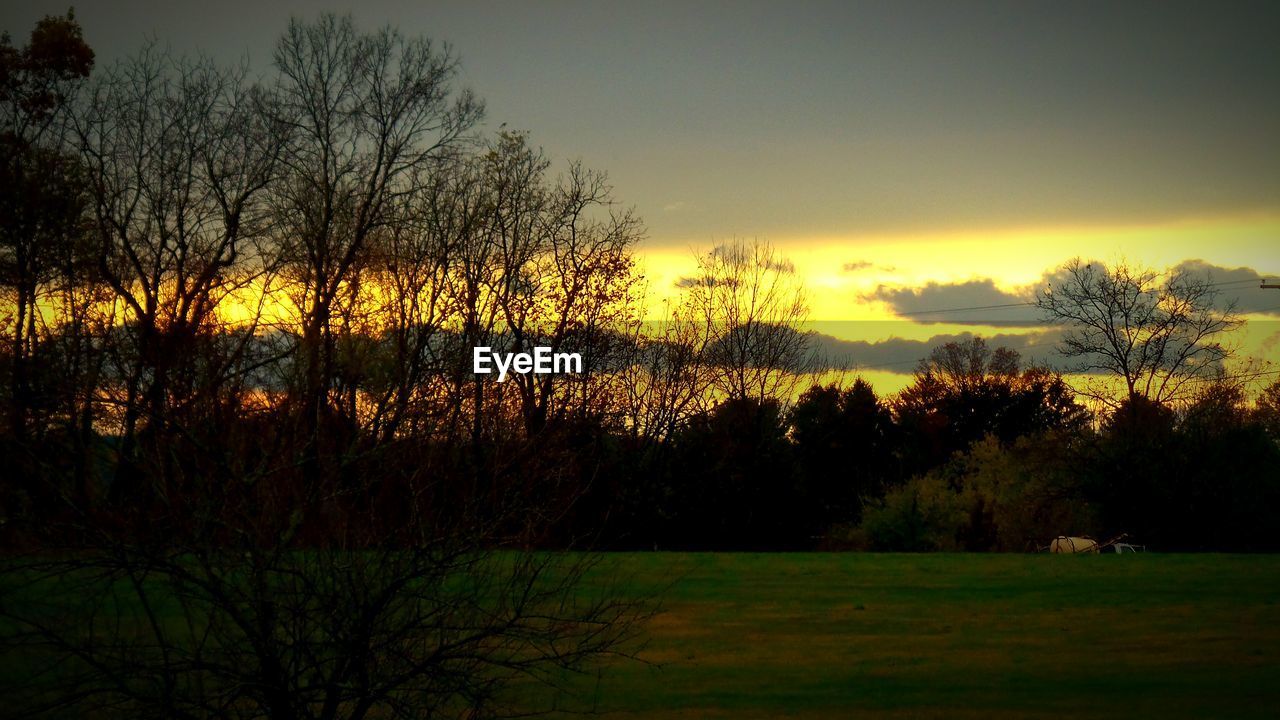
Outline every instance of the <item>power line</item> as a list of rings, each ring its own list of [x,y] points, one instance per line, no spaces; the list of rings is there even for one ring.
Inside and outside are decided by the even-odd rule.
[[[1257,371],[1230,375],[1214,376],[1203,378],[1212,381],[1222,381],[1252,379],[1274,375],[1280,375],[1280,369],[1275,370]],[[920,363],[924,359],[919,360],[902,361],[872,365],[857,365],[849,369],[857,372],[881,369],[894,366]],[[1076,374],[1057,370],[1056,372],[1066,375]],[[1093,373],[1082,373],[1087,376]]]
[[[983,310],[1004,309],[1021,307],[1038,306],[1036,302],[1024,301],[1022,302],[954,308],[943,308],[902,312],[897,312],[896,315],[902,317],[922,315],[937,314]],[[1250,278],[1209,283],[1206,287],[1217,287],[1245,283],[1258,283],[1263,278]],[[1145,291],[1151,294],[1158,291]]]
[[[1259,276],[1260,277],[1219,282],[1215,283],[1209,283],[1208,286],[1213,287],[1241,283],[1254,283],[1265,282],[1266,278]]]
[[[910,364],[918,364],[926,358],[916,358],[918,359],[905,360],[882,363],[878,363],[870,365],[856,365],[854,369],[863,370],[878,369]],[[1017,347],[1009,347],[1008,349],[1020,352],[1027,349],[1036,348],[1052,347],[1053,343],[1033,343]]]
[[[967,311],[1011,308],[1018,307],[1035,306],[1037,303],[1027,302],[1021,302],[1019,303],[1000,304],[994,305],[956,308],[948,308],[929,310],[925,310],[896,313],[900,316],[909,316],[929,314],[936,314]]]
[[[1035,302],[1024,301],[1022,302],[963,307],[942,308],[895,313],[900,317],[951,313],[984,310],[1008,309],[1015,308],[1037,306]],[[855,365],[856,370],[870,370],[887,368],[920,363],[923,359],[914,359],[867,365]],[[1208,283],[1208,287],[1215,287],[1258,282],[1260,278],[1249,278]],[[1033,348],[1053,347],[1054,343],[1033,343],[1010,349],[1021,351]],[[1276,306],[1248,312],[1264,313],[1280,310],[1280,306]],[[1240,377],[1225,377],[1222,379],[1240,379]],[[1273,374],[1269,372],[1263,374]]]

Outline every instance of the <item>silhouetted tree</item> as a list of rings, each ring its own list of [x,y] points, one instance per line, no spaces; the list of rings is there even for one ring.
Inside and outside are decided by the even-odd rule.
[[[1254,411],[1254,415],[1257,421],[1272,440],[1280,445],[1280,379],[1264,388],[1257,399]]]
[[[74,123],[90,186],[89,225],[100,281],[111,290],[108,324],[113,327],[112,342],[105,347],[110,381],[101,388],[112,411],[101,421],[119,434],[119,459],[109,494],[122,506],[131,502],[139,513],[148,511],[152,502],[169,503],[184,491],[180,457],[186,441],[205,442],[198,434],[209,424],[200,414],[215,410],[224,383],[234,384],[252,362],[245,354],[254,331],[252,318],[237,328],[218,310],[238,293],[261,282],[269,226],[264,190],[274,177],[286,129],[263,115],[260,89],[246,82],[243,70],[225,71],[209,61],[176,60],[152,43],[137,55],[108,69],[95,83]]]
[[[802,394],[790,412],[791,437],[796,447],[798,483],[805,506],[805,515],[813,533],[823,532],[834,523],[857,524],[866,503],[881,496],[887,487],[899,480],[895,450],[898,438],[890,410],[880,400],[867,382],[859,377],[851,387],[842,390],[836,386],[814,387]]]
[[[22,311],[20,351],[56,372],[60,418],[24,411],[5,415],[42,430],[62,422],[81,434],[83,492],[69,492],[65,444],[21,445],[42,467],[27,479],[49,491],[18,509],[4,496],[5,557],[0,565],[0,666],[0,693],[15,714],[120,717],[491,717],[535,711],[567,674],[627,648],[648,611],[643,603],[622,598],[590,554],[540,551],[577,546],[562,524],[599,468],[589,445],[618,428],[609,374],[521,391],[460,373],[461,342],[524,333],[583,345],[628,307],[635,220],[612,211],[603,177],[574,167],[561,184],[490,172],[508,160],[529,169],[542,161],[521,143],[495,156],[469,139],[481,107],[469,94],[450,90],[456,67],[449,53],[389,30],[361,35],[350,20],[325,17],[313,24],[293,22],[278,46],[276,78],[257,84],[208,60],[175,60],[155,45],[107,71],[68,113],[60,153],[43,155],[47,183],[68,181],[66,194],[1,187],[14,244],[47,243],[51,234],[84,228],[75,251],[59,249],[22,291],[44,302],[40,340],[28,336],[34,305]],[[462,385],[489,389],[497,402],[457,410]],[[64,214],[58,227],[27,222],[43,202]],[[18,75],[4,76],[4,92],[26,92]],[[514,210],[509,192],[541,196]],[[527,282],[541,290],[530,306]]]
[[[403,218],[404,202],[417,193],[430,174],[447,169],[481,115],[484,106],[467,91],[453,88],[458,65],[451,51],[422,38],[409,39],[389,27],[369,34],[359,32],[351,19],[327,15],[312,23],[294,20],[278,42],[274,58],[279,77],[272,105],[273,120],[292,128],[281,154],[283,176],[271,186],[277,241],[300,338],[294,383],[305,473],[318,481],[324,454],[331,471],[343,461],[338,455],[351,451],[354,389],[342,380],[338,345],[355,329],[351,319],[360,312],[360,296],[373,238]]]
[[[801,546],[808,543],[798,509],[791,444],[786,439],[786,427],[778,401],[726,400],[709,411],[695,415],[673,440],[670,485],[673,529],[666,542],[688,547],[723,549],[757,549]]]
[[[57,272],[79,236],[78,220],[84,200],[84,180],[75,156],[68,152],[65,135],[68,106],[93,67],[94,53],[85,41],[71,11],[65,16],[47,16],[37,23],[24,47],[14,47],[8,34],[0,35],[0,188],[0,289],[5,300],[4,327],[6,338],[7,411],[2,421],[17,442],[28,440],[30,414],[46,392],[34,386],[35,359],[40,350],[41,294],[50,291]]]
[[[1105,533],[1126,532],[1154,547],[1171,550],[1263,550],[1278,547],[1265,519],[1280,504],[1280,480],[1275,471],[1280,453],[1259,424],[1251,420],[1238,389],[1224,384],[1205,388],[1180,413],[1138,395],[1125,401],[1106,418],[1096,442],[1087,446],[1079,467],[1087,479],[1084,495],[1099,508]]]
[[[1063,279],[1043,291],[1036,302],[1048,320],[1067,327],[1058,351],[1077,362],[1070,370],[1083,373],[1104,372],[1123,383],[1119,398],[1104,384],[1089,384],[1088,394],[1115,407],[1126,398],[1139,396],[1162,403],[1188,396],[1199,382],[1211,378],[1231,351],[1221,343],[1221,335],[1240,324],[1232,304],[1218,305],[1219,291],[1210,280],[1185,269],[1161,273],[1121,263],[1112,268],[1075,259],[1063,267]]]
[[[1081,428],[1088,418],[1085,409],[1075,401],[1074,393],[1059,375],[1038,367],[1022,368],[1020,354],[1007,348],[989,349],[982,338],[976,337],[959,343],[954,342],[938,347],[917,368],[915,381],[896,398],[893,404],[895,416],[905,436],[903,452],[908,459],[908,472],[920,472],[936,466],[988,435],[993,435],[1006,443],[1019,437],[1055,429]]]
[[[703,359],[715,390],[725,398],[762,400],[789,397],[799,385],[801,375],[811,369],[813,364],[808,338],[799,328],[809,313],[803,289],[795,278],[794,266],[767,243],[736,240],[719,246],[698,258],[697,274],[684,280],[687,313],[707,330]]]

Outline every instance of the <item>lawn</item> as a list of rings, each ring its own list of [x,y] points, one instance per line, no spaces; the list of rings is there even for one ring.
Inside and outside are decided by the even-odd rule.
[[[663,612],[652,624],[642,658],[653,664],[620,662],[584,684],[576,706],[627,718],[707,717],[742,718],[1243,718],[1280,716],[1280,556],[1190,555],[1053,556],[1049,555],[705,554],[649,553],[614,555],[618,569],[630,575],[637,590],[667,584]]]

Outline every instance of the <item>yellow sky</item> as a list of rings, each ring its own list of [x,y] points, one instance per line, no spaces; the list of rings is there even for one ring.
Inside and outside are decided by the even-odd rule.
[[[1075,256],[1111,262],[1121,259],[1160,270],[1194,258],[1225,268],[1249,267],[1264,275],[1280,273],[1280,215],[1258,214],[1227,217],[1184,219],[1153,223],[1084,226],[1029,227],[892,235],[765,237],[792,262],[808,293],[813,330],[845,340],[876,342],[892,339],[927,341],[940,335],[970,333],[986,336],[1043,332],[1041,327],[916,322],[897,317],[885,302],[865,299],[876,287],[919,288],[931,283],[955,283],[990,278],[1000,290],[1014,293],[1039,284],[1045,274]],[[708,239],[700,243],[652,241],[640,250],[641,265],[651,288],[650,316],[659,317],[663,301],[676,297],[675,281],[696,272],[695,254],[725,239]],[[1232,340],[1238,344],[1238,366],[1273,368],[1280,353],[1280,322],[1257,314]],[[910,365],[854,369],[882,393],[896,392],[910,382]],[[1030,356],[1050,349],[1031,342]],[[1247,288],[1247,292],[1273,292],[1280,307],[1280,292]]]
[[[765,237],[791,260],[809,292],[812,320],[880,320],[894,317],[885,304],[859,299],[878,285],[919,288],[930,281],[944,283],[990,278],[1004,291],[1028,286],[1073,256],[1110,261],[1121,258],[1159,270],[1193,258],[1226,267],[1250,267],[1264,274],[1280,271],[1280,215],[1252,215],[1235,217],[1190,219],[1148,224],[1068,227],[1030,227],[904,235]],[[694,252],[707,249],[717,241],[711,237],[702,242],[652,242],[641,249],[642,264],[653,293],[653,309],[675,294],[675,281],[694,272]],[[849,263],[871,263],[865,270],[845,271]],[[930,334],[937,334],[939,326],[932,324]]]

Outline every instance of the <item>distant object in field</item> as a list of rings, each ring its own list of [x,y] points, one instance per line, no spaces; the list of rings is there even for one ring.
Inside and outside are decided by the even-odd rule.
[[[1092,553],[1097,554],[1099,551],[1099,546],[1096,540],[1085,537],[1075,537],[1059,536],[1052,541],[1049,549],[1051,553],[1065,553],[1069,554],[1086,553]]]
[[[1128,537],[1126,532],[1100,545],[1096,540],[1086,537],[1057,536],[1046,549],[1052,553],[1059,553],[1072,554],[1087,553],[1098,554],[1104,552],[1109,552],[1118,554],[1127,553],[1146,552],[1146,546],[1120,542]]]

